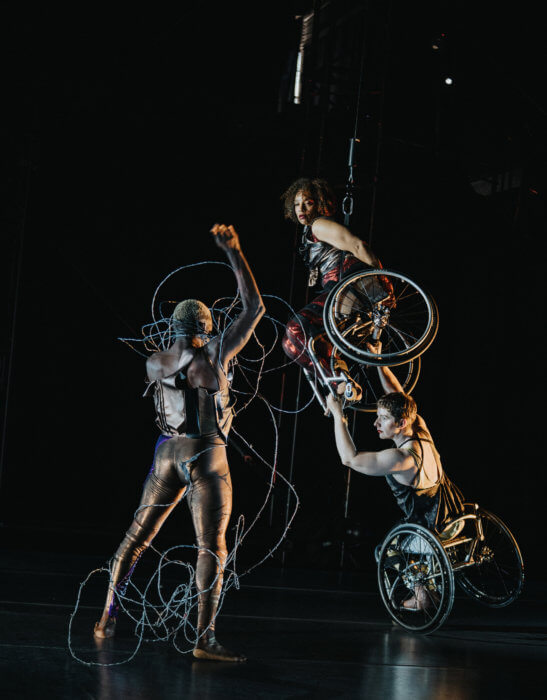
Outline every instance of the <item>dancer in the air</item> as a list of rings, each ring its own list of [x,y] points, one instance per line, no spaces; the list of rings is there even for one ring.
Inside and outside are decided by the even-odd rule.
[[[366,243],[353,234],[347,227],[335,221],[334,216],[336,208],[334,192],[328,183],[321,179],[300,178],[291,184],[283,195],[285,217],[304,226],[300,252],[309,271],[308,286],[320,285],[321,291],[288,322],[282,345],[286,354],[304,368],[313,372],[315,367],[307,352],[307,341],[315,337],[315,351],[327,375],[332,376],[329,359],[332,351],[332,344],[324,337],[323,309],[330,290],[342,279],[360,270],[377,269],[382,267],[379,260]],[[353,382],[353,399],[359,399],[361,392],[359,386]],[[348,371],[345,362],[339,358],[335,370]],[[345,384],[338,387],[339,394],[345,391]]]

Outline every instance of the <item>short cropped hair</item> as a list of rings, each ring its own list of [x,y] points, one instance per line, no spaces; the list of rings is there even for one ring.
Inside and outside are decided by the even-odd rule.
[[[394,392],[383,395],[377,403],[378,408],[383,408],[387,410],[398,423],[403,419],[407,419],[409,423],[413,423],[417,415],[417,406],[415,400],[409,395],[402,392]]]
[[[194,299],[188,299],[177,304],[172,315],[175,332],[176,335],[185,335],[189,336],[210,334],[212,330],[212,319],[211,314],[207,306],[201,301]]]
[[[336,198],[333,190],[327,181],[319,178],[299,178],[290,185],[281,197],[284,207],[284,217],[296,223],[299,223],[294,210],[294,201],[297,194],[301,192],[308,196],[316,202],[319,213],[324,216],[333,216],[336,210]]]

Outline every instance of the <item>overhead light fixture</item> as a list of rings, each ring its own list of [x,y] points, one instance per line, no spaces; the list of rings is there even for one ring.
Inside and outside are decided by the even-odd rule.
[[[296,64],[295,79],[293,94],[293,104],[300,104],[302,95],[302,81],[304,66],[306,48],[310,45],[312,36],[313,22],[314,13],[312,12],[296,19],[301,19],[301,34],[298,51]]]

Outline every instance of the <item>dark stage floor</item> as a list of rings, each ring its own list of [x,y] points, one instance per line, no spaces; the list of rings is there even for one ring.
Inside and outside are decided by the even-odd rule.
[[[240,591],[230,590],[217,626],[218,636],[227,647],[241,650],[250,658],[245,665],[194,661],[190,655],[179,655],[169,643],[146,644],[131,662],[110,668],[88,667],[72,660],[67,648],[67,626],[81,579],[102,562],[99,558],[5,550],[2,554],[1,629],[1,698],[112,699],[187,698],[203,700],[215,698],[418,698],[540,698],[547,660],[547,614],[540,586],[528,581],[522,598],[507,609],[488,610],[458,596],[447,624],[432,636],[411,635],[392,625],[383,609],[372,577],[363,574],[263,568],[243,579]],[[91,633],[102,599],[103,580],[97,580],[87,591],[75,625],[74,647],[83,658],[108,662],[123,660],[135,646],[129,625],[120,628],[117,639],[96,643]]]

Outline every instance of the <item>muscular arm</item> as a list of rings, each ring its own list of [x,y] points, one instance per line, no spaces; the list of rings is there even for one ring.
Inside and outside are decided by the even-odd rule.
[[[403,388],[399,381],[389,367],[379,366],[378,371],[379,378],[383,389],[385,393],[400,392],[404,392]]]
[[[265,312],[265,308],[255,280],[239,243],[239,239],[233,227],[215,224],[211,231],[217,243],[225,252],[236,277],[243,308],[241,312],[223,335],[219,342],[220,362],[225,368],[229,361],[243,348],[250,338],[254,329]]]
[[[404,389],[395,375],[388,366],[378,366],[377,368],[379,377],[383,390],[386,394],[394,392],[404,392]],[[367,345],[368,349],[376,354],[380,354],[381,352],[382,345],[379,341],[374,344],[368,342]]]
[[[348,430],[347,424],[337,399],[329,395],[327,402],[333,416],[336,446],[341,460],[344,465],[364,474],[374,476],[384,476],[388,474],[398,474],[402,482],[411,483],[416,473],[416,466],[412,457],[404,451],[395,448],[383,450],[379,452],[361,452],[357,451]]]
[[[331,220],[323,218],[319,218],[314,221],[312,225],[312,234],[319,240],[328,243],[334,247],[349,252],[358,259],[374,268],[380,268],[381,264],[377,257],[367,245],[353,234],[344,226]]]

